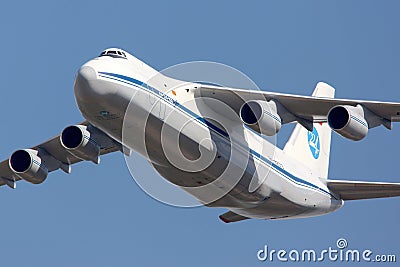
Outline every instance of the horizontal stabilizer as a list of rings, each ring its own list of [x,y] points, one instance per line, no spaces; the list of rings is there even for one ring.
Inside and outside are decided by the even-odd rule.
[[[341,199],[346,200],[356,200],[363,199],[380,198],[393,197],[400,196],[400,183],[390,183],[370,182],[356,181],[334,180],[328,180],[327,184],[330,190],[337,194]]]
[[[223,222],[227,223],[236,222],[248,219],[250,219],[250,218],[243,216],[242,216],[231,211],[229,211],[225,213],[219,216],[219,217]]]

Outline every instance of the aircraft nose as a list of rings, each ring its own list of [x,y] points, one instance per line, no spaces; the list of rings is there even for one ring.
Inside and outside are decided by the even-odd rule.
[[[84,66],[80,68],[77,74],[76,80],[81,80],[85,82],[91,82],[89,81],[94,80],[98,77],[97,76],[96,72],[94,68],[89,66]]]
[[[74,89],[75,97],[77,101],[78,105],[82,104],[88,101],[92,101],[96,94],[94,90],[95,87],[94,84],[97,78],[96,70],[93,67],[89,66],[82,66],[79,70],[76,75],[74,86]]]

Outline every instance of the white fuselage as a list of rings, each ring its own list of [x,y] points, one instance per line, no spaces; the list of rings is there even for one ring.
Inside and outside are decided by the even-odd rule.
[[[78,105],[84,117],[92,124],[120,143],[147,158],[158,172],[167,180],[181,187],[207,206],[216,207],[226,207],[236,213],[251,218],[276,219],[305,217],[325,214],[336,210],[343,205],[343,201],[333,194],[322,181],[305,166],[293,158],[289,157],[281,150],[257,133],[245,127],[241,121],[233,119],[225,111],[212,101],[199,98],[195,91],[196,84],[179,81],[165,76],[129,54],[128,59],[105,56],[93,59],[81,67],[77,75],[75,83],[75,94]]]

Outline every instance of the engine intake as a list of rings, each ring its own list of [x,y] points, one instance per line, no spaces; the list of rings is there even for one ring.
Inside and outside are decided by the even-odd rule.
[[[277,112],[277,108],[276,104],[273,100],[267,101],[254,100],[244,103],[240,110],[240,116],[242,121],[248,126],[254,130],[264,135],[272,136],[279,132],[281,125],[281,119]]]
[[[336,132],[346,138],[356,141],[363,139],[367,135],[369,127],[367,122],[364,117],[364,112],[363,108],[359,105],[355,107],[353,106],[344,105],[342,106],[336,106],[332,108],[329,112],[327,117],[329,126]]]
[[[12,171],[19,177],[24,180],[34,184],[39,184],[43,182],[47,177],[48,173],[47,169],[42,162],[42,159],[38,155],[38,151],[31,149],[26,149],[22,150],[18,150],[14,152],[11,156],[9,160],[9,166]]]
[[[66,150],[74,156],[80,159],[85,160],[91,161],[97,164],[99,163],[100,147],[93,138],[93,135],[88,127],[83,125],[72,125],[74,126],[69,126],[64,129],[60,135],[60,139],[61,143]]]

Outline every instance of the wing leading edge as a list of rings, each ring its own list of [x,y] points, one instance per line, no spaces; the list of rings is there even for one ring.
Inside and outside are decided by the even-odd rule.
[[[338,105],[349,105],[354,106],[361,105],[369,110],[379,121],[370,125],[370,129],[383,124],[387,128],[391,128],[391,122],[400,122],[400,103],[360,100],[338,99],[325,97],[305,96],[262,91],[241,89],[222,87],[200,84],[195,85],[194,90],[196,97],[202,97],[216,99],[226,104],[238,113],[243,104],[247,101],[254,100],[264,100],[268,101],[273,100],[279,102],[289,113],[293,115],[295,119],[302,119],[311,122],[327,122],[326,117],[330,109]],[[330,86],[321,81],[316,87]],[[282,123],[292,122],[283,119]]]

